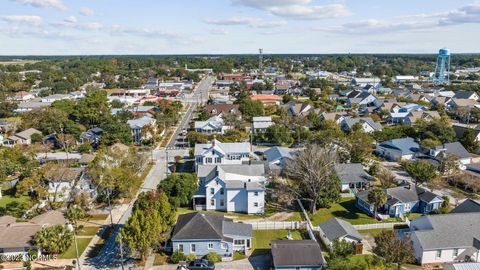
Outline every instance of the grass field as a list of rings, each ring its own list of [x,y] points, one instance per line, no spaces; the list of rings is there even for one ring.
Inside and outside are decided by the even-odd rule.
[[[254,230],[253,233],[252,247],[253,253],[252,251],[252,256],[262,255],[270,252],[271,246],[271,240],[287,240],[288,230]],[[302,231],[292,231],[292,236],[293,240],[303,240]]]
[[[22,204],[24,203],[28,205],[26,207],[28,208],[31,201],[29,196],[25,194],[21,196],[17,197],[13,196],[14,195],[12,190],[11,189],[9,190],[2,190],[2,198],[0,198],[0,207],[4,207],[8,204],[12,202],[18,202]]]
[[[86,226],[81,229],[78,229],[77,231],[77,235],[80,236],[92,236],[96,235],[99,229],[99,227],[87,226]]]
[[[76,258],[75,253],[75,245],[73,241],[72,244],[64,253],[62,253],[59,257],[59,259],[72,259]],[[81,256],[81,255],[84,251],[88,245],[92,238],[77,238],[78,250],[78,255]]]
[[[373,236],[374,237],[381,233],[383,231],[387,231],[392,229],[371,229],[369,230],[359,230],[358,232],[361,234],[369,234]]]
[[[325,208],[319,209],[315,214],[310,214],[310,218],[313,224],[313,225],[317,225],[330,219],[334,217],[340,218],[345,220],[349,222],[354,225],[361,224],[369,224],[382,222],[377,220],[369,216],[356,207],[355,206],[355,198],[343,198],[340,202],[332,205],[331,208]],[[383,222],[393,222],[397,220],[396,219],[388,219]]]
[[[211,214],[216,214],[223,215],[227,217],[231,218],[237,221],[246,220],[259,219],[273,215],[273,213],[267,213],[264,215],[252,215],[240,213],[230,213],[219,211],[197,211],[187,208],[183,207],[179,207],[178,209],[177,207],[177,216],[183,214],[194,212],[203,212]]]

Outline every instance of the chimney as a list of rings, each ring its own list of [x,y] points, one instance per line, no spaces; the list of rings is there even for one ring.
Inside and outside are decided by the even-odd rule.
[[[214,133],[212,141],[212,147],[215,147],[216,136]]]

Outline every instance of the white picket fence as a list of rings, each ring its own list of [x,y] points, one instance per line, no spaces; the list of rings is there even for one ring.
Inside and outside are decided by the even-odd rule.
[[[297,203],[298,203],[301,209],[305,219],[306,219],[306,225],[307,231],[311,240],[313,240],[317,242],[314,232],[314,228],[308,215],[303,205],[300,200],[301,199],[297,199]]]
[[[409,222],[390,222],[386,223],[379,223],[369,224],[353,225],[353,227],[357,230],[361,230],[380,229],[392,229],[396,226],[402,226],[407,225],[408,227]]]
[[[253,230],[276,230],[285,229],[294,230],[305,229],[306,227],[306,222],[304,221],[243,221],[243,223],[247,224],[251,224]]]

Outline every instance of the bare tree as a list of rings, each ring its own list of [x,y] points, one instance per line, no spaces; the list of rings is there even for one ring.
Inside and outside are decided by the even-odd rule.
[[[285,175],[293,181],[293,190],[299,197],[304,196],[311,201],[310,210],[312,213],[316,211],[317,204],[322,204],[322,206],[327,206],[334,201],[338,200],[339,196],[340,186],[338,178],[334,173],[333,166],[337,159],[337,153],[334,147],[322,147],[316,144],[306,145],[305,150],[298,152],[293,159],[288,161],[284,171]]]
[[[395,186],[396,182],[396,178],[394,174],[391,171],[384,167],[382,167],[377,174],[376,178],[380,181],[381,185],[385,188],[389,188]]]

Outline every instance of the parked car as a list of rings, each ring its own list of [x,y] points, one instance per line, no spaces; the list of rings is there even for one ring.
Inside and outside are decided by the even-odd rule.
[[[190,270],[214,270],[215,268],[215,267],[214,263],[204,259],[196,259],[198,260],[191,261],[188,263],[188,267],[186,267]]]

